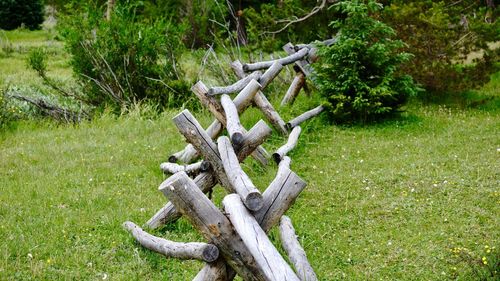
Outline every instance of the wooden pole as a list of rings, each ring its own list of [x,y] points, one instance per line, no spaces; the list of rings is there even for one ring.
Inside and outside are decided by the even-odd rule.
[[[241,129],[243,127],[240,121],[238,114],[237,109],[231,98],[228,95],[224,94],[221,97],[221,104],[224,110],[225,115],[226,119],[226,127],[231,139],[232,143],[237,147],[241,145],[243,141],[243,133]]]
[[[293,271],[276,249],[258,223],[255,219],[245,207],[242,202],[239,196],[235,194],[228,194],[223,200],[224,209],[235,230],[255,260],[257,267],[263,270],[266,280],[282,281],[289,280],[287,281],[299,280]]]
[[[296,270],[297,274],[301,281],[316,281],[318,280],[316,275],[308,260],[305,252],[299,242],[290,218],[286,216],[282,216],[280,221],[279,230],[280,237],[282,245],[288,256],[291,262],[294,266]]]
[[[164,173],[170,174],[174,174],[180,171],[185,171],[187,174],[192,175],[196,175],[200,173],[200,172],[204,172],[208,170],[210,167],[210,163],[207,161],[199,161],[199,162],[187,165],[181,165],[174,163],[167,162],[163,163],[161,163],[160,168]]]
[[[242,146],[239,148],[237,153],[239,162],[242,162],[247,157],[260,145],[264,142],[267,137],[271,134],[271,130],[264,121],[260,120],[245,136]],[[180,217],[180,213],[175,208],[171,202],[168,202],[165,206],[158,211],[146,224],[147,227],[153,229],[165,224],[176,220]],[[212,173],[203,172],[197,176],[194,180],[197,185],[203,193],[207,193],[209,191],[218,183]]]
[[[192,91],[196,94],[204,106],[208,108],[209,110],[222,124],[226,125],[226,119],[224,111],[222,106],[220,102],[214,97],[208,95],[208,89],[203,82],[199,81],[192,87]],[[259,83],[255,82],[250,82],[248,86],[250,89],[246,90],[242,90],[238,96],[234,99],[239,103],[235,104],[240,114],[244,110],[243,106],[248,106],[249,102],[255,94],[254,90],[260,88],[256,86]],[[264,166],[268,164],[267,158],[268,152],[260,145],[251,155]],[[239,130],[245,134],[247,133],[246,129],[240,126]]]
[[[286,125],[287,129],[291,130],[302,123],[303,122],[308,120],[318,115],[322,112],[323,112],[325,108],[321,105],[304,113],[289,121]]]
[[[303,73],[299,72],[300,73],[297,73],[291,84],[284,97],[282,100],[280,105],[283,106],[287,104],[293,104],[294,101],[297,96],[304,85],[305,81],[305,77]]]
[[[262,89],[265,89],[272,81],[281,71],[283,69],[283,65],[282,65],[278,62],[274,62],[269,69],[266,70],[259,80],[258,80],[261,85]]]
[[[165,194],[175,206],[209,242],[217,246],[224,259],[244,280],[257,280],[262,281],[266,280],[266,273],[256,262],[250,251],[242,241],[238,234],[235,233],[229,220],[199,189],[193,181],[183,172],[179,172],[172,176],[160,186],[160,190]]]
[[[311,72],[311,67],[307,61],[303,59],[301,60],[296,61],[294,66],[296,66],[305,76],[309,76]],[[294,44],[288,43],[283,46],[283,50],[289,55],[296,53],[296,52],[293,45]]]
[[[235,83],[229,86],[223,87],[213,87],[208,90],[208,94],[212,96],[214,95],[225,94],[230,94],[235,93],[240,91],[245,87],[246,87],[251,80],[257,80],[261,77],[262,73],[260,71],[256,71],[245,77],[241,79]]]
[[[246,72],[269,68],[273,63],[277,62],[281,64],[282,65],[287,65],[293,63],[298,60],[300,60],[310,53],[308,48],[303,48],[295,53],[286,57],[280,59],[268,61],[246,64],[243,65],[243,70]]]
[[[301,132],[301,128],[302,127],[298,126],[294,128],[293,129],[288,138],[288,140],[286,144],[282,146],[274,153],[273,154],[273,158],[277,164],[278,163],[279,163],[284,156],[296,146]]]
[[[218,258],[219,254],[218,248],[212,244],[194,242],[188,243],[181,243],[172,241],[154,236],[146,232],[132,222],[128,221],[123,224],[124,228],[129,231],[136,240],[139,243],[144,247],[170,258],[185,259],[195,259],[207,262],[213,262]]]
[[[247,175],[240,167],[238,159],[228,138],[222,135],[218,140],[218,147],[224,169],[232,187],[241,198],[241,199],[247,208],[254,211],[259,210],[262,206],[263,199],[261,194]]]
[[[285,127],[285,123],[280,116],[276,111],[272,105],[261,91],[258,91],[254,98],[254,102],[256,106],[260,109],[266,118],[273,126],[277,130],[283,135],[287,135],[288,133]],[[241,78],[245,75],[242,69],[242,64],[238,61],[234,61],[231,66],[237,76]]]

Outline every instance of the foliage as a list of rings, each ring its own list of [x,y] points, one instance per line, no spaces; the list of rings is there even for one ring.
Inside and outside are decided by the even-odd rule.
[[[332,121],[340,122],[359,121],[363,123],[370,119],[380,117],[397,111],[406,100],[408,96],[415,95],[418,89],[410,76],[398,74],[398,68],[400,64],[409,60],[410,54],[398,51],[405,45],[401,40],[394,40],[395,35],[394,30],[368,15],[381,9],[380,5],[374,1],[370,1],[366,4],[362,1],[354,0],[340,2],[332,7],[347,16],[343,19],[335,20],[331,24],[338,32],[336,43],[329,46],[320,46],[319,56],[320,60],[316,63],[317,75],[316,81],[321,94],[326,100],[326,104]]]
[[[451,93],[455,93],[480,86],[488,81],[490,75],[500,69],[498,64],[500,49],[490,50],[486,43],[500,40],[500,23],[494,19],[497,17],[497,10],[482,3],[484,1],[457,1],[453,3],[446,1],[430,1],[426,0],[412,1],[393,0],[384,2],[389,5],[385,8],[382,18],[397,31],[398,37],[408,44],[407,49],[412,52],[415,56],[411,63],[404,65],[403,69],[412,75],[416,81],[422,84],[428,92],[427,98],[438,98]],[[484,56],[476,55],[476,59],[471,64],[471,58],[467,63],[467,57],[478,51],[484,52]]]
[[[30,29],[30,30],[39,29],[41,24],[44,19],[44,12],[42,2],[41,0],[18,0],[14,1],[10,0],[0,0],[0,29],[11,30],[15,29],[24,25],[26,27]]]
[[[274,51],[281,48],[286,42],[301,43],[308,43],[317,40],[324,40],[332,37],[331,31],[328,27],[327,23],[331,17],[331,13],[324,9],[306,20],[292,25],[284,31],[275,34],[271,33],[278,30],[284,25],[286,21],[309,13],[318,3],[318,1],[312,0],[294,0],[290,1],[261,1],[261,5],[257,3],[247,6],[243,12],[243,17],[246,22],[247,33],[249,38],[250,47],[258,49],[263,49],[267,51]]]
[[[107,104],[117,109],[135,102],[146,101],[158,104],[160,108],[167,106],[179,106],[189,101],[189,93],[186,81],[182,81],[182,73],[177,64],[177,58],[182,50],[182,46],[178,43],[180,39],[178,32],[173,25],[162,20],[147,20],[137,15],[137,5],[124,3],[115,7],[111,20],[108,21],[102,18],[103,11],[97,7],[90,5],[86,7],[86,13],[79,13],[66,18],[62,32],[68,51],[71,55],[71,65],[80,82],[85,86],[83,90],[90,104],[101,107]]]

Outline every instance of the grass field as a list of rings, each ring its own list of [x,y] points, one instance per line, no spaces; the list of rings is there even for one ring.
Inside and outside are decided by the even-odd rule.
[[[357,126],[345,127],[326,125],[317,119],[306,123],[297,148],[291,153],[293,170],[309,184],[288,214],[291,218],[311,263],[321,280],[499,280],[500,254],[500,111],[495,102],[480,108],[463,109],[445,106],[425,105],[413,102],[401,118],[365,127]],[[0,280],[190,280],[202,266],[202,262],[167,259],[140,247],[120,225],[127,219],[142,225],[167,201],[156,188],[166,177],[159,171],[159,164],[185,144],[171,121],[177,110],[157,115],[138,108],[120,117],[104,114],[92,121],[76,125],[58,125],[48,121],[25,121],[0,135]],[[151,233],[178,241],[204,241],[186,220],[182,220]],[[263,168],[249,158],[243,166],[258,187],[264,189],[274,177],[275,165]],[[492,82],[475,94],[478,96],[499,96],[500,76],[497,72]],[[311,102],[302,94],[293,110],[283,111],[286,120]],[[274,134],[264,146],[271,152],[286,140]],[[242,116],[247,128],[261,117],[254,109]],[[195,116],[206,126],[211,121],[207,113],[199,112]],[[219,203],[224,194],[221,188],[216,188],[215,201]],[[280,248],[276,229],[271,232],[272,241]],[[2,64],[0,77],[6,77]]]

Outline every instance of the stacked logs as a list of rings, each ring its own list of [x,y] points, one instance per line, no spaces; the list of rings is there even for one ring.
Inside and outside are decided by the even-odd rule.
[[[307,184],[290,169],[291,159],[286,155],[297,145],[301,130],[299,124],[323,111],[321,106],[285,123],[263,92],[286,65],[295,64],[296,75],[281,104],[291,104],[301,89],[306,86],[305,79],[313,72],[308,62],[315,49],[310,45],[293,46],[289,43],[284,48],[288,56],[280,59],[249,64],[242,64],[237,60],[230,65],[240,80],[230,86],[209,88],[199,81],[191,89],[214,117],[214,122],[205,130],[188,110],[184,110],[173,118],[173,122],[189,144],[182,150],[169,156],[169,163],[161,163],[161,170],[172,175],[160,185],[159,189],[170,201],[147,222],[146,226],[151,229],[173,222],[183,215],[200,232],[207,242],[180,243],[151,235],[132,222],[125,222],[124,226],[142,246],[165,256],[181,259],[197,259],[207,263],[193,280],[232,280],[237,274],[245,280],[318,280],[297,238],[290,219],[284,215]],[[266,188],[256,186],[239,165],[250,155],[263,165],[267,165],[270,154],[261,146],[272,130],[262,119],[247,131],[241,123],[239,117],[252,104],[261,110],[268,121],[278,132],[288,135],[288,142],[273,153],[272,157],[278,165],[276,177]],[[266,233],[278,223],[282,244],[295,271],[289,265],[270,241]],[[228,193],[222,201],[222,210],[215,206],[206,194],[210,192],[219,183]],[[220,136],[225,127],[229,136]],[[193,163],[198,157],[204,160]]]

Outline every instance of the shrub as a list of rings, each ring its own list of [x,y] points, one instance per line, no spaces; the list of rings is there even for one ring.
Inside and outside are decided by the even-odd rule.
[[[148,20],[137,16],[137,7],[129,4],[116,6],[110,21],[103,19],[103,10],[93,6],[87,7],[87,12],[69,17],[64,21],[62,33],[68,50],[71,55],[71,64],[74,72],[84,87],[83,91],[86,95],[86,100],[94,106],[102,107],[108,105],[117,109],[135,102],[146,101],[158,104],[160,108],[167,106],[179,106],[189,101],[190,93],[182,85],[188,83],[181,79],[182,74],[177,63],[177,58],[182,50],[178,31],[167,22],[160,20]]]
[[[459,1],[451,4],[444,1],[432,1],[424,0],[412,1],[393,0],[385,1],[388,5],[382,14],[383,20],[396,30],[400,39],[407,43],[407,47],[415,56],[411,63],[404,65],[404,70],[412,75],[427,91],[426,98],[431,99],[445,98],[452,93],[459,93],[465,90],[480,86],[488,82],[491,74],[499,70],[498,58],[500,47],[495,51],[488,48],[487,43],[500,40],[500,23],[495,20],[497,11],[494,7],[488,7],[485,1]],[[484,56],[478,56],[475,61],[466,63],[466,58],[470,53],[484,50]]]
[[[23,25],[30,29],[30,30],[39,29],[44,19],[44,14],[42,2],[39,0],[18,0],[14,1],[10,0],[0,0],[0,29],[11,30],[15,29]]]
[[[315,66],[317,73],[316,81],[321,94],[325,100],[331,121],[342,122],[358,121],[363,123],[370,119],[375,119],[397,111],[409,95],[415,95],[418,89],[410,76],[398,74],[398,68],[401,63],[409,60],[411,56],[407,53],[399,52],[405,43],[399,40],[394,40],[395,34],[394,30],[368,15],[381,9],[381,5],[371,0],[367,4],[359,0],[341,2],[330,7],[344,14],[345,18],[333,21],[331,25],[338,31],[337,42],[329,46],[320,46],[319,54],[320,60]]]

